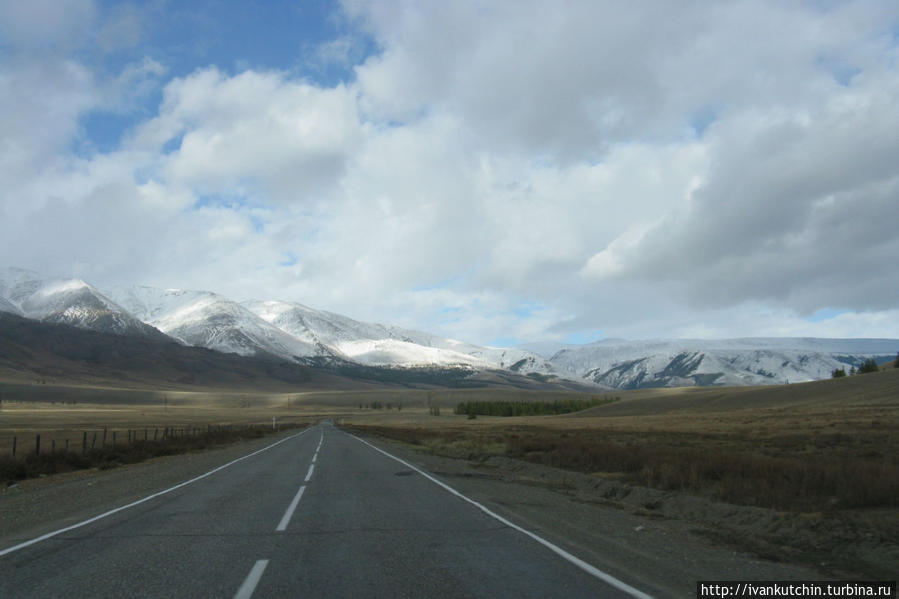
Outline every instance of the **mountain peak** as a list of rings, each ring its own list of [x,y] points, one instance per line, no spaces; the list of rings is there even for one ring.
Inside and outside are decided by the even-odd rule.
[[[557,377],[605,387],[629,388],[651,386],[776,384],[826,378],[835,369],[871,358],[893,359],[899,349],[899,340],[879,339],[750,338],[724,340],[660,339],[641,341],[606,339],[583,345],[545,343],[509,348],[483,347],[414,330],[361,321],[294,302],[271,300],[256,300],[239,303],[209,291],[157,288],[145,286],[115,287],[102,292],[79,278],[46,278],[26,269],[0,268],[0,310],[34,319],[69,324],[83,328],[128,335],[166,335],[185,344],[244,355],[274,356],[292,362],[336,361],[383,367],[442,367],[504,370],[535,377]]]

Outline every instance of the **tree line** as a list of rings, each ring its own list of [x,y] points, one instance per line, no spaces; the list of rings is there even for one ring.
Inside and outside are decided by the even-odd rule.
[[[874,372],[880,371],[880,369],[876,361],[872,358],[868,358],[857,368],[853,365],[848,372],[849,376]],[[847,376],[847,372],[844,366],[843,368],[832,370],[832,378],[841,378]],[[897,357],[893,367],[899,368],[899,353],[897,353]]]
[[[600,398],[594,397],[589,399],[564,399],[551,401],[475,401],[461,402],[455,406],[455,414],[473,417],[478,415],[499,416],[514,416],[555,415],[579,411],[621,399],[617,397],[610,397]]]

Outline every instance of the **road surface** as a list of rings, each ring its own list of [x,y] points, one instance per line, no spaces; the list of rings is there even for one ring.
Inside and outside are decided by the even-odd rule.
[[[448,489],[437,480],[360,439],[324,424],[287,438],[207,474],[86,523],[10,547],[0,547],[0,597],[482,597],[645,597],[634,582],[614,579]]]

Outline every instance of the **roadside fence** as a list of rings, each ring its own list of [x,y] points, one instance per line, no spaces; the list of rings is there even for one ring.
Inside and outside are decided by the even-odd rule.
[[[260,429],[269,430],[294,427],[296,423],[278,423],[273,426],[256,424],[210,424],[203,426],[194,425],[111,429],[107,427],[72,433],[63,433],[64,436],[56,435],[48,439],[48,432],[31,435],[13,435],[10,446],[7,436],[7,455],[13,458],[29,455],[40,455],[59,451],[80,453],[83,457],[91,450],[131,446],[141,443],[160,442],[220,433],[227,433]]]

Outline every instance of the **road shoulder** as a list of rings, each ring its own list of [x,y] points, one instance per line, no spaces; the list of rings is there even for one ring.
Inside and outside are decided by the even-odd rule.
[[[815,580],[829,578],[825,573],[800,565],[775,562],[736,548],[720,540],[726,536],[712,526],[666,515],[655,509],[655,491],[636,489],[627,503],[607,498],[595,477],[499,457],[473,461],[439,456],[416,450],[413,446],[387,439],[366,437],[368,441],[434,475],[458,491],[612,575],[657,596],[681,596],[695,592],[697,580]]]
[[[253,452],[289,435],[296,434],[298,430],[288,430],[256,439],[238,442],[224,447],[189,453],[155,458],[147,461],[106,470],[91,469],[27,480],[0,491],[0,549],[7,547],[92,517],[188,480],[233,460]]]

